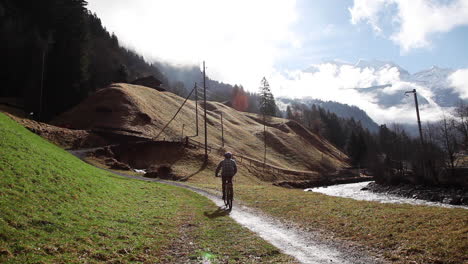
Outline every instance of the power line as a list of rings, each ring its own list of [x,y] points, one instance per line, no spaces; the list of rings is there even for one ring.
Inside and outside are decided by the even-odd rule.
[[[153,140],[157,139],[163,132],[168,126],[175,118],[178,114],[189,98],[192,94],[194,92],[195,88],[193,88],[182,104],[174,115],[169,121],[162,129],[158,134],[157,136],[153,138]]]

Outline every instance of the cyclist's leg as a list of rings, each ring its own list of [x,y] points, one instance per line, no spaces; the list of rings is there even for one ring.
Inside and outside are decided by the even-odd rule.
[[[226,205],[227,196],[226,195],[226,187],[227,183],[225,178],[223,176],[222,178],[222,189],[223,199],[225,202]]]
[[[233,194],[233,190],[232,177],[230,177],[226,180],[227,184],[227,195],[228,205],[229,209],[232,209]]]
[[[231,177],[228,182],[229,193],[229,197],[228,198],[232,200],[233,198],[233,188],[232,177]]]

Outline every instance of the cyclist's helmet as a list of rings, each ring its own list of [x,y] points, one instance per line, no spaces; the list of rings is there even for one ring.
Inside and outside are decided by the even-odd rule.
[[[228,159],[232,158],[232,153],[230,152],[226,152],[224,155],[224,157]]]

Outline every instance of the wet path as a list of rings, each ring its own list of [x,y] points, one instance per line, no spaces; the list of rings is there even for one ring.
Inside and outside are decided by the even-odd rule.
[[[302,263],[319,264],[328,263],[341,263],[345,264],[362,263],[381,263],[375,259],[345,247],[340,248],[336,245],[320,240],[317,234],[306,232],[301,232],[286,224],[265,215],[257,210],[235,203],[233,209],[230,214],[230,217],[276,247],[284,253],[293,256]],[[224,204],[221,198],[207,191],[180,183],[175,182],[159,181],[161,182],[189,189],[210,199],[219,207],[223,207]]]
[[[233,209],[229,215],[233,219],[241,225],[247,228],[279,249],[283,253],[293,256],[301,263],[314,264],[337,263],[346,264],[365,263],[369,264],[382,262],[363,253],[347,247],[341,246],[324,241],[316,234],[308,232],[302,232],[292,227],[265,215],[258,211],[235,202]],[[205,190],[184,184],[184,183],[160,180],[121,174],[119,175],[141,180],[159,182],[188,189],[206,197],[214,202],[218,207],[224,207],[224,203],[221,198]]]
[[[296,229],[290,225],[285,224],[258,211],[235,202],[234,207],[229,216],[241,225],[247,228],[276,247],[282,252],[296,258],[300,263],[315,264],[333,263],[350,264],[365,263],[370,264],[383,262],[366,254],[355,248],[329,241],[325,241],[319,237],[317,233],[306,232]],[[184,183],[147,178],[139,176],[128,175],[107,170],[112,173],[125,177],[140,180],[157,182],[185,188],[193,191],[208,198],[221,208],[225,205],[219,196],[205,190],[184,184]],[[80,158],[83,158],[84,151],[69,151],[74,155]]]

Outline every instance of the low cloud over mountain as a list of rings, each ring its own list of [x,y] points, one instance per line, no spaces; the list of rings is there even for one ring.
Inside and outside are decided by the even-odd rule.
[[[413,123],[416,119],[413,96],[405,96],[405,91],[417,90],[421,113],[422,122],[439,120],[443,113],[448,113],[459,101],[468,99],[468,69],[455,70],[439,68],[434,66],[430,69],[411,74],[401,67],[391,62],[361,60],[355,64],[339,61],[331,61],[314,65],[302,71],[292,71],[274,75],[272,83],[277,83],[275,91],[278,96],[293,98],[299,98],[307,96],[323,100],[330,100],[357,106],[363,109],[378,123],[390,123],[394,122],[407,123]]]

